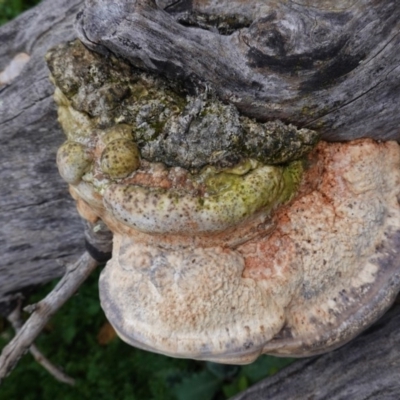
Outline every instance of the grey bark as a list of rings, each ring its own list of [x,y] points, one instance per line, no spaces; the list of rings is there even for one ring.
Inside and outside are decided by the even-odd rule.
[[[371,0],[349,1],[268,1],[256,0],[245,2],[239,0],[157,1],[167,9],[158,8],[153,0],[131,1],[90,0],[86,2],[78,22],[79,37],[88,46],[98,51],[114,53],[125,57],[136,66],[185,82],[187,86],[211,85],[222,99],[231,102],[244,114],[263,121],[277,118],[301,127],[317,129],[326,140],[347,140],[365,136],[380,139],[400,139],[398,107],[400,90],[400,5],[396,0],[377,1]],[[229,34],[220,28],[223,22],[230,27]],[[218,20],[204,17],[204,13],[219,16]]]
[[[370,328],[362,335],[342,348],[319,357],[310,358],[297,362],[281,371],[272,377],[260,382],[239,395],[235,396],[232,400],[346,400],[350,399],[355,400],[396,400],[400,398],[400,386],[398,377],[400,373],[399,351],[400,335],[400,304],[397,304],[379,321]]]
[[[74,203],[68,193],[67,186],[59,176],[55,163],[56,148],[63,142],[63,134],[58,126],[55,105],[52,99],[53,88],[48,79],[49,72],[45,64],[44,56],[48,49],[58,43],[75,38],[73,23],[81,1],[77,0],[46,0],[37,7],[27,12],[16,20],[0,28],[0,71],[6,67],[17,53],[24,52],[30,55],[31,59],[22,72],[10,85],[0,88],[0,135],[1,139],[0,154],[1,165],[0,180],[0,245],[2,256],[0,262],[0,302],[5,312],[9,310],[9,302],[19,290],[46,282],[64,273],[64,265],[73,259],[84,250],[83,226],[75,210]]]
[[[222,99],[231,101],[245,114],[263,121],[278,118],[298,126],[318,129],[327,140],[345,140],[366,136],[382,139],[400,139],[399,95],[400,91],[400,4],[394,0],[321,1],[318,8],[306,1],[287,1],[253,2],[253,9],[246,2],[202,1],[124,1],[88,0],[77,24],[79,37],[90,47],[106,54],[110,52],[125,57],[138,67],[183,81],[189,89],[211,85]],[[65,138],[56,121],[56,113],[44,55],[50,47],[78,36],[73,27],[81,0],[44,0],[40,5],[0,29],[0,72],[18,52],[26,52],[32,57],[20,76],[8,86],[0,88],[0,158],[2,167],[0,171],[0,304],[5,314],[15,293],[62,275],[66,264],[84,249],[83,228],[65,184],[59,177],[54,161],[56,150]],[[292,398],[334,399],[399,398],[400,388],[397,378],[399,373],[398,354],[400,316],[398,307],[368,333],[344,348],[324,356],[299,362],[276,376],[252,388],[237,399]],[[218,19],[214,16],[228,14]]]

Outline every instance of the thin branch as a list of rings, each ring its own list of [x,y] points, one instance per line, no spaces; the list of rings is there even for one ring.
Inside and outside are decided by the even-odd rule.
[[[51,374],[54,378],[60,382],[71,385],[71,386],[75,385],[75,379],[74,379],[55,366],[49,359],[42,354],[34,343],[29,350],[32,355],[37,362]]]
[[[68,266],[65,274],[58,284],[45,298],[35,305],[33,313],[6,347],[4,348],[0,357],[0,383],[12,370],[20,359],[29,349],[33,343],[50,319],[65,302],[71,297],[90,274],[100,263],[94,260],[86,251],[75,264]]]
[[[57,380],[63,383],[71,385],[75,385],[75,380],[66,374],[61,370],[51,363],[49,359],[42,354],[35,344],[31,344],[33,345],[28,349],[36,361],[44,368]],[[17,334],[22,327],[23,323],[21,315],[21,302],[18,302],[17,307],[8,315],[7,319],[11,324]]]

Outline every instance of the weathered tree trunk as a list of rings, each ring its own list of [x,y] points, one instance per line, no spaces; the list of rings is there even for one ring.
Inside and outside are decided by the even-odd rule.
[[[5,312],[15,293],[30,286],[41,284],[63,274],[64,270],[64,263],[75,258],[83,248],[83,229],[72,200],[68,194],[67,186],[59,177],[55,163],[56,148],[63,142],[63,134],[58,125],[55,105],[52,96],[54,90],[48,79],[49,72],[44,61],[44,56],[48,49],[58,43],[75,38],[73,23],[81,2],[77,0],[55,1],[46,1],[0,29],[0,71],[4,70],[16,54],[23,52],[31,57],[23,71],[10,85],[0,86],[0,135],[1,139],[0,154],[1,165],[0,182],[0,246],[2,255],[0,263],[0,303]]]
[[[44,0],[39,6],[0,29],[0,71],[4,70],[18,52],[28,53],[30,60],[20,75],[8,85],[0,86],[0,161],[0,243],[2,254],[0,265],[0,312],[6,313],[16,293],[62,275],[65,263],[76,257],[84,247],[83,228],[65,184],[59,176],[54,162],[56,150],[63,140],[63,134],[59,128],[44,56],[50,47],[78,36],[88,47],[106,54],[112,53],[127,58],[134,66],[175,79],[183,80],[188,90],[210,85],[223,100],[232,102],[243,114],[264,121],[278,118],[298,126],[316,128],[326,140],[348,140],[361,137],[400,140],[400,51],[400,5],[395,0],[329,1],[250,1],[88,0],[74,28],[75,19],[82,2],[78,0]],[[301,362],[249,390],[237,399],[292,398],[399,398],[400,386],[395,378],[398,374],[398,359],[400,315],[397,308],[372,330],[346,347],[330,354]]]
[[[399,353],[400,333],[400,308],[398,303],[394,308],[362,335],[347,345],[340,349],[322,356],[310,358],[297,362],[280,372],[276,375],[257,384],[232,399],[233,400],[320,400],[345,400],[350,399],[359,400],[363,399],[396,400],[400,398],[400,386],[398,378],[400,373]]]
[[[256,0],[245,2],[239,0],[177,1],[158,1],[166,10],[156,6],[156,1],[98,0],[87,2],[78,20],[79,38],[96,51],[109,52],[126,57],[133,65],[176,79],[184,80],[187,85],[211,85],[221,98],[234,104],[244,114],[263,121],[278,118],[301,127],[305,126],[318,129],[326,140],[348,140],[366,136],[382,139],[400,139],[398,107],[400,55],[398,51],[400,43],[400,6],[395,0],[377,1],[370,0],[354,1],[266,1]]]

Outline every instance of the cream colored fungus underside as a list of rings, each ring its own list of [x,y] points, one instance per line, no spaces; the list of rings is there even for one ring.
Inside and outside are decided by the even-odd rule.
[[[374,262],[375,248],[382,242],[384,232],[394,232],[400,230],[400,216],[398,200],[400,183],[400,147],[394,142],[378,144],[368,139],[346,144],[318,144],[318,165],[311,168],[309,174],[316,168],[324,172],[314,182],[314,189],[305,190],[288,206],[282,207],[275,216],[276,229],[270,234],[260,235],[236,248],[230,248],[223,242],[215,242],[214,247],[181,247],[177,244],[176,249],[143,242],[143,236],[136,242],[125,235],[115,234],[113,257],[101,275],[101,301],[108,317],[124,340],[134,345],[174,356],[211,359],[222,362],[249,363],[262,352],[265,345],[284,328],[289,328],[294,338],[318,340],[320,327],[338,324],[342,312],[351,305],[336,299],[343,289],[369,290],[375,280],[378,264]]]

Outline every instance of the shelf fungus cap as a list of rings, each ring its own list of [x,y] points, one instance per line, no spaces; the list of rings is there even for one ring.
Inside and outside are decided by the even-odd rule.
[[[250,362],[263,353],[285,356],[308,356],[334,349],[348,341],[375,321],[392,303],[400,287],[400,212],[398,200],[400,196],[400,151],[397,143],[391,142],[378,144],[369,139],[343,144],[320,143],[310,158],[312,164],[303,180],[304,185],[292,202],[276,211],[274,218],[275,228],[233,248],[216,239],[213,246],[190,245],[172,248],[161,243],[136,241],[125,234],[114,235],[114,256],[102,273],[100,281],[101,302],[108,318],[123,339],[134,346],[172,356],[211,360],[218,362],[242,364]]]
[[[344,344],[371,324],[390,306],[400,289],[400,146],[395,142],[378,143],[369,139],[345,143],[318,143],[318,133],[278,121],[259,122],[239,114],[232,104],[225,104],[209,91],[189,95],[179,84],[137,70],[120,59],[91,52],[78,41],[57,46],[47,54],[47,59],[54,83],[59,120],[68,138],[56,155],[60,174],[68,183],[81,215],[88,220],[102,219],[113,233],[113,255],[100,276],[100,299],[108,319],[122,338],[134,346],[172,356],[241,364],[249,363],[262,353],[299,357],[322,353]]]

